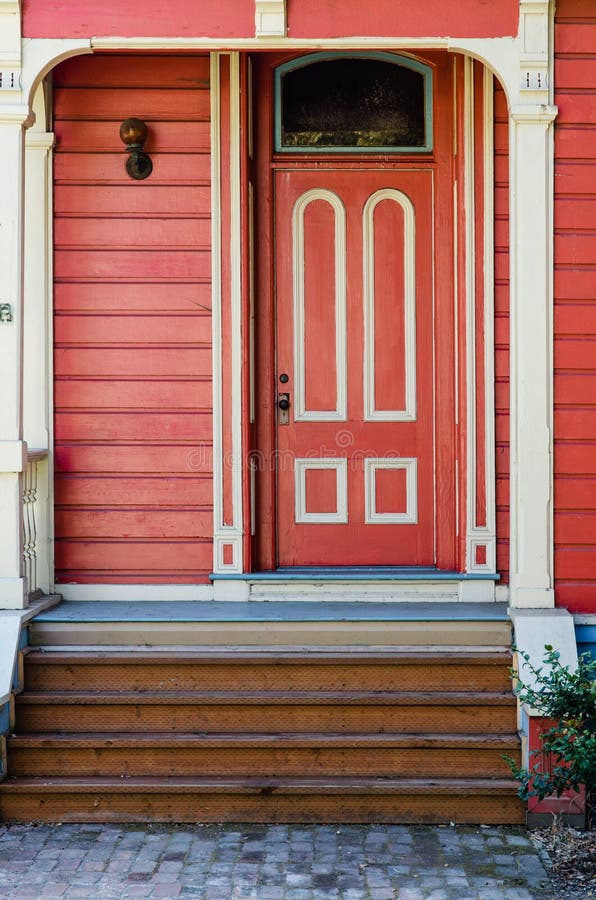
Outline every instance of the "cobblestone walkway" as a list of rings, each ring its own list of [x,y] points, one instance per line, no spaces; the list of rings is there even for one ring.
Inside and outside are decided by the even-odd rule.
[[[489,827],[363,826],[116,826],[83,825],[37,826],[0,826],[0,897],[34,900],[38,898],[188,898],[278,900],[318,900],[324,898],[359,900],[530,900],[547,896],[545,870],[528,836],[522,829]]]

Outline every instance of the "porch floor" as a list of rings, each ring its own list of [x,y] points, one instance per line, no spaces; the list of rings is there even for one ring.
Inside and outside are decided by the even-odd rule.
[[[504,622],[508,620],[507,604],[502,602],[406,602],[342,601],[327,600],[319,601],[66,601],[35,616],[35,623],[150,622],[187,623],[216,622],[399,622],[477,621],[488,622]]]

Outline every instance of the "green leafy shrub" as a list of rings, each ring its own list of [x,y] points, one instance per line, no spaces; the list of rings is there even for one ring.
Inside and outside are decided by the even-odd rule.
[[[519,768],[511,758],[506,757],[515,778],[520,782],[519,795],[523,800],[536,796],[541,800],[554,794],[559,797],[567,790],[579,792],[584,785],[586,794],[586,827],[591,827],[594,817],[596,798],[596,661],[588,653],[580,655],[576,671],[560,663],[560,653],[550,645],[546,645],[542,666],[534,667],[527,652],[518,651],[524,662],[520,668],[528,670],[533,677],[533,684],[524,683],[522,671],[513,671],[518,699],[555,724],[541,735],[542,747],[530,753],[539,760],[528,768]]]

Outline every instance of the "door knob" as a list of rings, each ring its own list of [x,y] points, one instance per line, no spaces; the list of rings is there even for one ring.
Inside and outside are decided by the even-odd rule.
[[[289,425],[290,393],[280,392],[278,395],[278,425]]]

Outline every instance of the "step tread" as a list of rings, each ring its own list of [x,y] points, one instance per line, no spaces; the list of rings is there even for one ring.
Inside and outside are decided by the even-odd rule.
[[[71,748],[165,748],[220,747],[224,745],[242,747],[266,746],[283,747],[372,747],[466,749],[490,749],[519,748],[520,739],[516,734],[501,734],[479,735],[475,734],[359,733],[325,733],[321,734],[277,732],[273,733],[159,733],[113,733],[84,733],[80,734],[44,733],[10,736],[7,741],[10,749]]]
[[[178,793],[293,794],[318,794],[322,793],[343,794],[418,794],[453,795],[514,794],[519,786],[515,779],[492,778],[446,778],[442,779],[377,777],[276,777],[272,778],[204,776],[196,778],[180,777],[115,777],[98,776],[93,778],[53,777],[10,777],[0,784],[0,793],[64,793],[70,791],[78,793],[96,793],[100,791],[112,793],[128,793],[141,792],[158,794]]]
[[[506,602],[427,600],[401,600],[358,599],[337,597],[320,599],[320,588],[318,599],[272,599],[264,601],[178,600],[154,601],[150,602],[102,600],[93,601],[69,600],[36,616],[35,624],[118,624],[122,623],[146,626],[174,623],[189,626],[202,625],[206,623],[246,623],[250,624],[300,622],[321,623],[388,621],[401,623],[416,622],[463,624],[509,624]],[[443,582],[447,574],[436,572],[436,577]],[[458,581],[462,576],[448,576],[448,580]],[[366,575],[364,582],[371,580]]]
[[[310,705],[324,705],[332,702],[338,705],[400,705],[404,706],[433,705],[482,705],[499,706],[516,704],[514,695],[507,691],[267,691],[162,691],[27,691],[16,696],[16,704],[20,706],[43,705],[171,705],[182,705],[191,703],[233,705],[254,705],[306,703]]]
[[[440,647],[417,650],[406,648],[395,648],[376,650],[357,648],[346,648],[345,652],[334,650],[313,650],[302,648],[281,651],[275,648],[265,647],[248,651],[227,650],[216,647],[212,649],[188,651],[156,650],[123,651],[81,650],[68,651],[40,650],[30,650],[27,655],[27,665],[36,664],[52,665],[67,664],[90,665],[108,664],[137,665],[142,661],[157,664],[175,663],[181,665],[216,665],[221,663],[234,664],[266,665],[280,663],[291,665],[314,665],[345,664],[363,665],[393,663],[397,665],[411,663],[442,665],[468,664],[473,665],[509,664],[512,658],[509,648],[482,650],[453,649]]]

